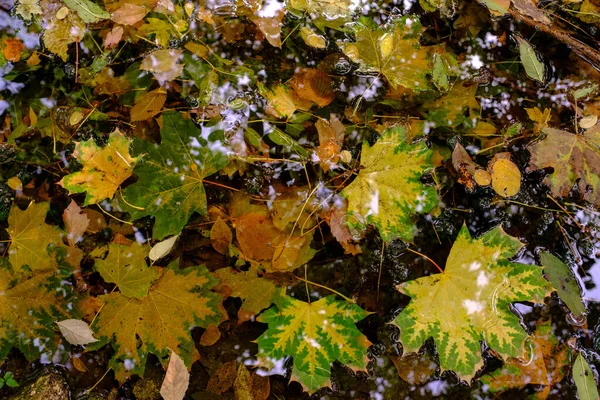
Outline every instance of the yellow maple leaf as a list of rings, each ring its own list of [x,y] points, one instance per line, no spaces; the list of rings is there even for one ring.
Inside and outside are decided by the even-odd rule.
[[[9,261],[15,270],[28,269],[34,271],[44,271],[52,268],[51,260],[46,249],[51,245],[57,246],[62,244],[62,234],[58,228],[45,223],[45,218],[49,208],[49,202],[42,203],[33,203],[23,212],[14,204],[8,218],[8,226],[7,230],[10,236],[11,240],[9,251]]]
[[[104,147],[97,146],[93,139],[77,143],[74,155],[83,166],[82,170],[66,176],[58,183],[73,193],[79,193],[86,192],[86,197],[83,205],[95,204],[107,198],[112,198],[119,185],[131,175],[138,158],[130,156],[129,151],[130,140],[117,129],[109,137],[108,144]]]
[[[63,61],[67,61],[67,53],[69,44],[83,40],[85,25],[79,16],[75,13],[69,13],[66,18],[60,19],[54,18],[50,20],[50,22],[43,35],[44,44],[49,51],[57,55],[63,59]]]

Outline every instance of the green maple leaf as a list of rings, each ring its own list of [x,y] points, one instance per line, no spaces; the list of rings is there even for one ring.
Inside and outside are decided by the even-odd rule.
[[[416,16],[406,16],[399,19],[395,19],[382,29],[371,19],[364,17],[358,20],[352,27],[356,38],[356,42],[337,42],[341,49],[351,60],[359,64],[359,72],[379,73],[385,76],[389,83],[394,88],[401,86],[418,91],[429,90],[430,86],[426,75],[431,74],[433,59],[428,48],[421,46],[419,40],[422,31],[422,27]]]
[[[550,128],[544,128],[543,133],[547,135],[544,139],[528,147],[531,154],[531,165],[538,169],[550,167],[554,168],[554,172],[545,178],[545,182],[550,186],[553,196],[567,196],[576,182],[581,196],[586,200],[598,207],[600,206],[600,134],[598,130],[581,135]]]
[[[146,296],[152,283],[158,276],[156,269],[146,265],[145,258],[148,254],[148,249],[136,242],[129,246],[114,244],[109,244],[109,251],[107,257],[103,260],[96,260],[96,268],[106,282],[115,283],[118,287],[120,292],[127,297],[131,297],[142,298]]]
[[[207,206],[205,189],[202,182],[205,177],[216,172],[227,164],[227,156],[223,153],[220,141],[210,141],[202,137],[202,133],[191,120],[185,120],[179,112],[163,113],[163,127],[161,131],[161,144],[157,145],[143,140],[135,140],[133,146],[134,154],[144,154],[144,161],[137,165],[134,172],[138,177],[138,181],[124,189],[123,196],[126,202],[123,206],[135,220],[148,215],[156,217],[153,233],[153,237],[160,240],[166,236],[177,234],[181,231],[194,212],[205,214]]]
[[[349,223],[359,229],[364,229],[367,224],[374,224],[378,229],[383,239],[387,241],[398,238],[410,241],[414,236],[416,228],[411,216],[417,213],[425,213],[434,209],[438,203],[437,196],[434,188],[423,185],[420,181],[422,174],[433,167],[431,160],[432,153],[423,142],[405,143],[405,130],[402,126],[385,131],[374,145],[370,146],[365,142],[362,149],[360,173],[352,183],[342,191],[342,195],[348,199]]]
[[[310,393],[325,385],[329,385],[330,377],[330,366],[335,360],[353,367],[364,369],[367,363],[366,351],[371,342],[356,328],[355,323],[367,316],[367,312],[351,302],[335,300],[335,296],[329,296],[308,304],[285,295],[277,307],[271,308],[259,317],[258,321],[268,324],[268,330],[257,339],[259,350],[258,357],[261,364],[269,367],[275,361],[291,356],[294,362],[292,377],[303,385]]]
[[[52,267],[51,259],[47,251],[49,246],[57,246],[62,245],[62,233],[56,226],[52,226],[45,223],[45,219],[49,209],[49,202],[42,203],[33,203],[23,212],[14,204],[8,218],[8,226],[7,230],[10,236],[11,240],[9,251],[9,261],[13,268],[17,271],[24,269],[35,271],[41,271],[51,269]]]
[[[77,143],[74,154],[79,163],[83,165],[83,170],[65,176],[59,183],[72,193],[78,193],[87,192],[83,205],[95,204],[113,196],[120,185],[131,176],[135,165],[139,158],[131,157],[129,153],[130,140],[117,129],[109,137],[107,145],[103,147],[98,147],[93,139]]]
[[[99,340],[91,345],[92,349],[97,349],[111,342],[115,352],[112,362],[117,372],[117,377],[121,380],[129,373],[143,374],[147,354],[151,353],[164,358],[175,348],[188,367],[191,365],[191,358],[195,349],[191,331],[194,326],[206,327],[210,324],[217,324],[221,321],[222,315],[218,307],[220,296],[210,291],[217,282],[204,267],[192,267],[176,271],[176,266],[170,265],[156,282],[143,299],[127,297],[118,292],[99,296],[103,306],[93,327]]]
[[[415,352],[430,336],[435,340],[442,370],[453,370],[464,380],[469,380],[482,365],[480,341],[485,340],[489,347],[504,357],[522,357],[524,353],[524,343],[528,336],[521,326],[519,317],[510,310],[511,302],[522,301],[542,302],[551,288],[542,276],[542,270],[539,266],[519,264],[507,261],[522,246],[520,242],[504,233],[498,226],[477,239],[471,238],[467,227],[463,226],[449,254],[444,272],[403,283],[398,286],[399,291],[411,297],[411,301],[393,322],[401,329],[401,341],[406,352]]]

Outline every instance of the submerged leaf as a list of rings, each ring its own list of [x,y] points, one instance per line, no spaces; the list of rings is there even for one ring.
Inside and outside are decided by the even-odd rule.
[[[161,144],[157,145],[144,140],[136,140],[133,147],[135,154],[145,154],[145,161],[137,166],[134,171],[138,177],[138,181],[124,189],[123,196],[129,205],[123,204],[135,219],[150,215],[156,218],[153,233],[154,238],[160,240],[166,236],[178,234],[183,228],[192,214],[197,212],[203,215],[206,211],[206,196],[202,180],[206,177],[214,173],[227,164],[227,159],[220,141],[202,138],[201,132],[191,120],[185,120],[180,113],[169,112],[163,114],[163,127],[161,131]]]
[[[550,167],[554,168],[554,172],[545,178],[545,182],[550,186],[553,196],[567,196],[576,182],[581,198],[600,207],[600,131],[590,132],[580,135],[552,128],[544,128],[543,133],[547,134],[544,139],[527,147],[531,153],[531,165],[538,169]]]
[[[297,380],[311,393],[323,386],[330,385],[330,366],[335,360],[352,367],[364,369],[367,363],[366,351],[371,342],[357,329],[355,323],[369,314],[356,305],[345,301],[336,300],[334,296],[328,296],[310,304],[287,296],[282,299],[279,305],[268,310],[257,319],[269,325],[267,331],[257,339],[259,350],[258,356],[260,364],[267,367],[287,356],[293,357],[294,364],[292,372],[292,379]]]
[[[431,161],[432,153],[423,141],[410,144],[405,142],[405,128],[397,127],[385,131],[373,146],[364,143],[360,163],[362,168],[354,181],[342,191],[342,195],[348,199],[349,224],[361,229],[372,223],[378,228],[383,240],[390,241],[397,238],[411,241],[416,231],[416,227],[412,219],[413,215],[432,211],[438,204],[437,195],[434,188],[423,185],[420,179],[424,172],[434,167]]]
[[[512,312],[511,303],[517,301],[541,302],[549,290],[549,286],[542,276],[541,267],[514,263],[507,261],[522,245],[518,240],[510,237],[497,227],[477,239],[471,238],[467,227],[463,226],[449,254],[444,272],[406,282],[398,286],[399,290],[413,299],[394,321],[401,331],[401,341],[406,352],[416,352],[429,337],[433,337],[438,351],[442,370],[453,370],[460,378],[468,381],[483,364],[480,341],[484,340],[490,348],[505,357],[524,357],[524,343],[528,336],[521,326],[519,317]]]

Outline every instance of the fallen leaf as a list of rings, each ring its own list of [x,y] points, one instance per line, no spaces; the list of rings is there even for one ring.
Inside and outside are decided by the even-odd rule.
[[[210,324],[206,329],[202,335],[199,342],[203,346],[211,346],[215,344],[220,338],[221,334],[220,330],[216,324]]]
[[[225,363],[213,373],[209,379],[207,386],[207,390],[220,395],[224,393],[229,390],[234,383],[236,376],[236,361],[235,360]]]
[[[557,292],[560,298],[567,306],[575,318],[579,318],[586,313],[586,308],[581,296],[581,290],[574,275],[570,268],[559,259],[550,253],[544,252],[540,252],[540,262],[544,269],[544,275],[552,285]]]
[[[332,82],[327,73],[321,70],[313,68],[303,68],[294,74],[290,82],[290,86],[298,97],[304,100],[313,102],[320,107],[324,107],[330,104],[336,95],[332,87]]]
[[[545,67],[543,63],[538,59],[538,55],[531,45],[524,39],[518,35],[514,35],[516,41],[519,47],[520,58],[526,73],[529,77],[539,82],[543,83],[545,79]]]
[[[89,0],[63,0],[66,5],[71,9],[75,10],[79,15],[85,23],[95,23],[101,20],[109,19],[111,15],[95,3]]]
[[[104,48],[108,50],[115,48],[118,45],[122,38],[124,32],[123,27],[119,26],[114,26],[110,32],[106,35],[104,42]]]
[[[51,52],[58,55],[63,61],[67,61],[67,56],[68,46],[72,43],[78,42],[82,40],[85,32],[85,25],[81,19],[74,13],[70,13],[67,17],[61,20],[57,19],[53,19],[46,28],[42,37],[45,47]]]
[[[144,57],[139,69],[152,72],[156,80],[162,85],[166,82],[172,81],[182,74],[184,65],[179,63],[178,62],[183,50],[169,49],[159,49]]]
[[[164,380],[161,387],[160,392],[164,400],[183,400],[189,385],[190,375],[184,362],[174,351],[171,351],[170,359]]]
[[[86,345],[97,341],[97,339],[93,337],[93,331],[89,327],[87,323],[81,320],[72,319],[69,319],[57,322],[56,322],[62,334],[69,343],[73,345]]]
[[[150,251],[148,256],[151,261],[154,262],[166,256],[171,252],[180,236],[181,235],[175,235],[156,244],[152,247]]]
[[[22,41],[17,38],[4,38],[4,44],[5,46],[3,52],[5,58],[9,61],[14,62],[18,62],[21,58],[21,54],[25,47]]]
[[[595,400],[600,398],[598,390],[598,384],[596,383],[595,376],[581,351],[579,353],[573,365],[573,379],[577,388],[577,393],[580,400]]]
[[[116,11],[112,12],[110,17],[114,22],[125,25],[133,25],[142,20],[146,14],[147,10],[145,6],[135,4],[131,3],[125,2]]]
[[[252,15],[248,18],[258,27],[260,31],[271,45],[278,48],[281,48],[281,31],[284,14],[282,11],[277,11],[274,16],[270,17],[261,17],[257,15]]]
[[[150,119],[157,115],[162,109],[167,97],[167,93],[165,89],[160,87],[152,91],[143,94],[137,98],[134,105],[130,111],[131,122],[142,121]]]
[[[75,201],[71,200],[70,204],[63,212],[63,220],[67,234],[67,239],[70,246],[75,246],[78,242],[82,240],[82,236],[86,231],[90,221],[88,217],[77,204]]]
[[[503,197],[510,197],[514,196],[519,192],[521,184],[521,174],[518,168],[510,159],[510,153],[497,153],[488,164],[488,169],[490,172],[492,180],[492,187],[496,193]]]
[[[227,224],[226,224],[219,216],[212,226],[210,234],[210,238],[212,242],[212,246],[218,253],[222,254],[226,254],[232,241],[233,237],[231,230]]]

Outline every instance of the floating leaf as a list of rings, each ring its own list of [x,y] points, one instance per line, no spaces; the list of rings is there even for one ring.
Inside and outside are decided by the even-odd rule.
[[[324,36],[318,34],[308,27],[305,26],[300,29],[300,34],[305,43],[309,46],[314,48],[323,49],[327,47],[327,42]]]
[[[328,105],[333,101],[335,94],[332,88],[332,82],[328,75],[325,72],[318,69],[302,69],[293,75],[290,85],[294,90],[298,97],[315,103],[320,107],[324,107]]]
[[[148,255],[149,259],[154,262],[164,257],[169,254],[175,245],[180,236],[181,235],[175,235],[154,245],[151,249]]]
[[[217,289],[226,297],[238,297],[242,299],[242,305],[238,312],[238,324],[248,320],[270,306],[274,303],[278,303],[280,298],[285,294],[286,290],[285,286],[280,285],[259,273],[255,267],[247,271],[237,271],[232,268],[224,268],[216,271],[215,276],[221,281]]]
[[[259,83],[258,87],[261,93],[268,101],[274,115],[283,118],[292,116],[297,109],[305,110],[309,110],[312,105],[312,101],[303,100],[293,91],[283,85],[278,85],[270,89]]]
[[[89,0],[63,0],[66,5],[71,9],[76,11],[85,23],[94,23],[106,19],[110,19],[110,14],[93,2]]]
[[[576,183],[582,198],[600,207],[600,131],[588,131],[583,136],[552,128],[544,128],[545,138],[527,147],[531,153],[531,165],[538,169],[550,167],[554,168],[554,172],[545,178],[545,182],[550,186],[552,195],[566,197]]]
[[[130,140],[117,129],[110,134],[107,145],[103,147],[98,147],[93,139],[77,143],[74,153],[75,158],[84,166],[81,171],[65,176],[59,183],[72,193],[78,193],[87,192],[83,205],[95,204],[113,196],[118,188],[132,173],[138,158],[130,156],[129,152]]]
[[[14,62],[18,62],[21,58],[21,54],[25,47],[22,41],[17,38],[4,38],[4,48],[3,53],[5,58],[9,61]]]
[[[185,364],[189,367],[194,346],[190,328],[197,326],[206,327],[212,323],[220,323],[221,313],[218,309],[219,296],[209,291],[216,283],[204,267],[195,267],[176,271],[172,265],[161,276],[143,299],[129,298],[118,292],[98,296],[104,305],[94,325],[99,342],[92,345],[94,349],[98,349],[108,343],[112,343],[115,353],[113,360],[127,361],[125,367],[131,373],[143,374],[147,352],[151,352],[159,357],[165,357],[170,354],[170,349],[177,348]],[[123,377],[120,366],[118,376]]]
[[[180,233],[190,217],[195,211],[203,215],[206,211],[206,196],[202,181],[205,177],[214,173],[227,164],[227,157],[223,152],[221,142],[214,140],[208,141],[202,137],[200,131],[191,120],[186,120],[178,113],[171,112],[163,114],[163,127],[161,131],[161,142],[159,146],[144,140],[135,140],[133,146],[135,154],[145,154],[145,161],[137,166],[134,171],[138,177],[138,181],[124,189],[123,196],[128,203],[135,207],[130,207],[125,204],[134,219],[150,215],[156,218],[153,233],[154,238],[160,240],[166,236]]]
[[[545,67],[543,63],[539,61],[536,51],[533,48],[526,40],[517,35],[514,35],[519,47],[520,58],[526,73],[531,78],[540,82],[544,83],[545,71]]]
[[[58,246],[62,244],[62,235],[60,231],[56,226],[52,226],[45,223],[45,219],[49,209],[49,203],[45,202],[43,203],[31,203],[25,211],[21,211],[15,204],[11,209],[8,219],[8,226],[7,230],[11,239],[9,250],[9,262],[16,271],[24,270],[41,271],[51,268],[51,265],[47,250],[49,246]]]
[[[51,52],[57,54],[63,61],[67,61],[67,56],[68,46],[71,44],[82,40],[85,32],[85,25],[81,19],[76,14],[70,13],[65,19],[52,19],[43,34],[43,39],[45,47]]]
[[[427,77],[431,70],[430,64],[433,60],[427,48],[420,46],[419,39],[422,28],[415,16],[406,16],[399,19],[394,19],[382,29],[373,20],[363,17],[351,27],[356,37],[356,41],[352,43],[348,42],[339,42],[338,44],[344,53],[353,61],[359,64],[361,72],[373,72],[383,74],[394,89],[400,86],[418,91],[430,89]],[[406,21],[410,20],[410,24]]]
[[[114,22],[125,25],[131,25],[135,24],[143,19],[147,12],[147,10],[145,6],[125,2],[118,9],[111,13],[111,18]]]
[[[106,282],[115,283],[118,287],[121,294],[126,297],[145,298],[152,283],[158,276],[155,268],[146,266],[145,258],[148,253],[146,248],[135,241],[131,246],[115,244],[110,244],[108,250],[108,256],[103,260],[96,260],[96,268]]]
[[[514,388],[521,388],[527,385],[535,385],[537,389],[535,399],[543,399],[547,398],[552,387],[561,381],[565,376],[564,368],[569,363],[570,349],[565,344],[560,344],[552,332],[552,324],[548,322],[538,326],[530,340],[529,353],[523,358],[508,358],[503,366],[488,375],[484,375],[481,380],[491,392],[499,392]]]
[[[367,339],[356,327],[355,323],[367,316],[366,312],[356,305],[345,301],[336,300],[334,296],[328,296],[314,302],[308,303],[287,296],[282,299],[279,305],[268,310],[257,319],[269,325],[267,331],[257,339],[259,349],[258,356],[260,364],[267,366],[288,356],[293,357],[292,379],[298,381],[311,393],[323,386],[330,385],[330,365],[335,361],[363,370],[367,365],[366,351],[370,343]]]
[[[63,211],[63,220],[67,234],[67,239],[70,245],[73,246],[82,239],[82,236],[86,230],[90,222],[89,218],[75,202],[72,199],[71,202],[67,208]]]
[[[183,400],[186,392],[189,385],[190,375],[184,362],[174,351],[171,351],[170,359],[165,377],[161,386],[160,393],[164,400]]]
[[[492,187],[496,193],[503,197],[511,197],[516,195],[519,191],[521,184],[521,174],[518,168],[510,159],[510,153],[497,153],[489,163],[488,168],[490,171],[492,182]]]
[[[580,400],[596,400],[600,397],[594,374],[591,369],[587,361],[580,351],[575,361],[573,367],[573,376],[577,389],[577,393]]]
[[[467,227],[463,226],[449,254],[444,272],[406,282],[398,286],[399,290],[413,299],[394,321],[401,331],[401,341],[406,352],[415,352],[431,336],[436,344],[442,370],[454,370],[462,380],[469,380],[483,364],[480,341],[485,341],[490,348],[504,357],[524,357],[524,343],[528,336],[521,326],[519,317],[511,311],[511,303],[517,301],[542,302],[549,289],[547,282],[543,279],[540,267],[514,263],[507,261],[522,245],[518,240],[510,237],[497,227],[477,239],[471,238]]]
[[[540,257],[541,265],[544,266],[544,274],[558,294],[561,299],[567,306],[575,317],[578,318],[585,314],[586,310],[581,297],[581,290],[572,272],[560,259],[549,253],[541,252]]]
[[[74,319],[69,319],[57,322],[56,322],[61,332],[65,338],[70,344],[75,345],[85,345],[98,341],[93,336],[93,332],[85,321]]]
[[[226,254],[232,241],[233,237],[231,230],[227,224],[219,217],[214,223],[211,229],[210,238],[212,242],[212,246],[215,250],[221,254]]]
[[[324,170],[327,171],[336,165],[340,159],[340,155],[346,131],[345,127],[339,120],[335,114],[331,114],[329,121],[322,119],[317,120],[315,124],[319,137],[319,146],[316,153],[318,158],[319,163]]]
[[[159,88],[143,94],[136,99],[135,103],[130,112],[131,120],[133,122],[140,121],[144,121],[154,117],[156,115],[161,111],[166,100],[167,96],[166,90],[161,87]]]
[[[342,195],[348,199],[349,223],[359,229],[365,228],[367,224],[374,224],[378,229],[383,239],[389,241],[398,238],[411,241],[417,229],[412,219],[414,214],[432,211],[437,205],[437,196],[434,188],[423,185],[419,179],[425,172],[433,167],[431,160],[432,153],[423,142],[405,143],[405,129],[401,127],[385,130],[373,147],[365,142],[362,151],[360,164],[362,168],[354,181],[342,191]]]
[[[180,76],[183,71],[184,65],[179,63],[178,62],[183,50],[169,49],[159,49],[144,57],[139,69],[152,72],[155,78],[161,85],[165,83],[173,80]]]
[[[38,3],[38,0],[19,0],[19,4],[16,8],[16,14],[21,16],[23,19],[28,21],[31,20],[34,15],[41,15],[43,12],[41,8]]]
[[[477,84],[468,85],[461,82],[453,86],[448,93],[436,100],[425,104],[424,108],[429,111],[427,119],[433,122],[438,126],[446,126],[455,127],[466,121],[471,119],[471,117],[479,108],[479,104],[476,98]],[[465,111],[469,112],[468,118],[464,116]]]

